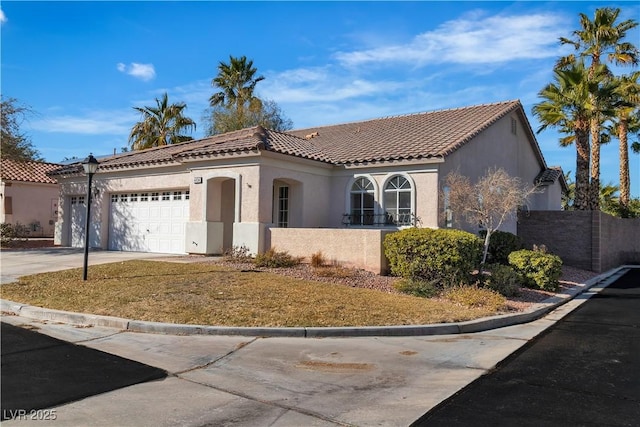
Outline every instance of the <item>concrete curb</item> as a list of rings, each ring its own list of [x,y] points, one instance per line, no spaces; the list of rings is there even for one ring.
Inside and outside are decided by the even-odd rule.
[[[133,332],[154,333],[173,335],[232,335],[247,336],[317,338],[325,337],[418,336],[470,333],[483,331],[530,322],[540,318],[583,293],[586,300],[616,280],[631,268],[640,268],[640,266],[624,265],[601,274],[571,289],[566,293],[557,295],[534,305],[531,309],[521,313],[500,315],[462,322],[422,325],[380,326],[355,327],[231,327],[177,324],[134,320],[113,317],[70,312],[36,307],[0,299],[0,310],[4,313],[8,313],[32,319],[52,321],[84,326],[105,326]]]

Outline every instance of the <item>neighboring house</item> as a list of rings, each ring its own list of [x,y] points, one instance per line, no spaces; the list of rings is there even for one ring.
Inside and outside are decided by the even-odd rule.
[[[545,190],[531,197],[529,209],[559,211],[564,183],[562,173],[547,166],[519,100],[284,132],[255,127],[179,144],[116,155],[102,160],[94,180],[96,197],[92,209],[90,245],[106,249],[169,253],[218,254],[233,247],[245,246],[254,254],[272,247],[305,257],[321,250],[327,258],[376,271],[384,271],[385,263],[381,242],[385,234],[406,226],[443,227],[447,225],[441,185],[448,172],[457,171],[475,180],[492,167],[499,167],[531,184],[537,179]],[[83,246],[86,179],[79,163],[62,168],[54,174],[62,187],[57,242],[63,245]],[[516,232],[514,220],[502,229]]]
[[[0,163],[1,173],[0,196],[2,200],[0,204],[0,223],[19,224],[25,226],[29,236],[40,237],[54,237],[55,222],[58,217],[59,184],[52,178],[46,174],[62,167],[58,164],[31,161],[23,162],[6,159],[2,159]]]

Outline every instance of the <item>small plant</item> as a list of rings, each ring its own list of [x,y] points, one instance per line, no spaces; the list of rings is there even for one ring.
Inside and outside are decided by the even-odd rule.
[[[442,296],[446,299],[455,303],[471,308],[486,308],[494,311],[498,311],[504,309],[506,302],[506,298],[498,293],[492,290],[475,286],[457,286],[451,288],[444,292]]]
[[[230,262],[248,262],[252,259],[249,248],[243,245],[241,246],[234,246],[226,250],[223,255],[224,260]]]
[[[558,256],[539,251],[524,250],[520,250],[509,255],[509,263],[517,273],[521,276],[522,284],[527,287],[556,292],[559,288],[559,279],[562,273],[562,260]]]
[[[506,297],[518,296],[520,292],[520,276],[511,267],[500,264],[491,264],[486,266],[486,270],[491,274],[483,278],[483,287],[490,289],[497,292]]]
[[[327,260],[323,253],[320,251],[317,252],[312,254],[311,259],[311,266],[315,268],[323,267],[327,264]]]
[[[302,258],[291,256],[287,251],[278,251],[274,248],[271,248],[263,253],[256,255],[254,262],[257,267],[278,268],[283,268],[292,267],[300,264],[302,259]]]
[[[430,298],[436,296],[440,291],[437,281],[430,281],[422,279],[404,278],[396,283],[394,286],[397,290],[403,293],[419,297]]]

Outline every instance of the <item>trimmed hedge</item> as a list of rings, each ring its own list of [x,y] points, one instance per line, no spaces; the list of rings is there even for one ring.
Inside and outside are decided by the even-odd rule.
[[[489,244],[487,259],[487,263],[509,265],[508,257],[510,253],[517,251],[523,248],[521,238],[512,233],[497,230],[492,233]],[[482,240],[484,241],[487,232],[483,230],[479,233]]]
[[[521,275],[523,285],[532,288],[536,288],[548,291],[557,291],[559,288],[559,279],[562,273],[562,260],[558,256],[538,251],[526,250],[521,250],[509,254],[509,262],[515,271]]]
[[[465,231],[448,229],[410,228],[387,235],[384,241],[384,249],[393,275],[419,282],[425,281],[430,282],[441,288],[462,284],[469,284],[471,277],[471,273],[478,267],[482,253],[482,242],[478,237]]]

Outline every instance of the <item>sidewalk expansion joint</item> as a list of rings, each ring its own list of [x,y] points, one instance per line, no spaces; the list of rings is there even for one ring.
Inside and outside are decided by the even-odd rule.
[[[236,347],[225,354],[205,364],[193,367],[185,370],[172,373],[173,376],[179,377],[179,375],[183,374],[197,370],[209,367],[230,356],[235,353],[241,349],[246,347],[259,339],[261,337],[255,337],[247,342],[240,343]]]
[[[182,380],[213,389],[221,392],[230,394],[241,398],[290,411],[296,412],[328,422],[330,422],[342,427],[357,427],[356,425],[331,418],[319,413],[299,407],[253,397],[244,393],[219,387],[209,384],[181,377],[177,377]]]

